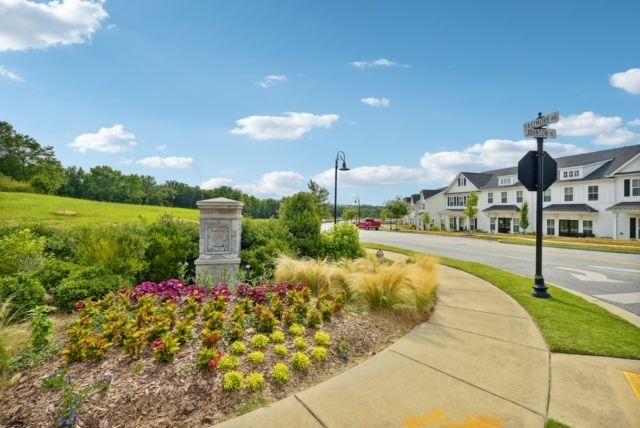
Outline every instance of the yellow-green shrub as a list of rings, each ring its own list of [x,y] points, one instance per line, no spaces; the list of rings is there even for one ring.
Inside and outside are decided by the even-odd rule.
[[[239,389],[242,385],[244,377],[241,372],[237,371],[231,371],[225,374],[224,379],[223,388],[227,391],[234,391]]]
[[[237,368],[239,362],[237,357],[232,355],[226,355],[222,357],[218,363],[217,368],[222,371],[226,371],[233,370]]]
[[[327,349],[321,346],[315,346],[311,351],[311,357],[315,360],[319,362],[326,360],[327,356]]]
[[[280,330],[275,330],[270,336],[270,341],[273,343],[277,344],[284,343],[286,339],[285,336],[284,332]]]
[[[252,347],[256,349],[264,349],[268,346],[269,340],[269,339],[266,335],[260,334],[256,334],[258,335],[253,336],[251,340]]]
[[[288,382],[290,378],[290,373],[289,369],[287,365],[282,363],[277,363],[273,368],[271,374],[275,382],[280,384]]]
[[[255,352],[251,352],[248,356],[249,360],[254,364],[261,364],[265,361],[265,356],[263,352],[259,351],[253,351]]]
[[[296,337],[294,340],[293,344],[296,349],[300,351],[304,351],[308,348],[308,344],[305,338],[303,337]]]
[[[244,380],[245,388],[253,391],[257,391],[262,389],[265,381],[263,373],[249,373]]]
[[[308,371],[311,362],[308,356],[301,352],[296,352],[292,358],[291,361],[293,368],[299,371],[304,372]]]
[[[301,325],[296,323],[297,324],[293,324],[289,329],[290,334],[292,334],[294,336],[300,336],[304,335],[305,331],[305,327]]]
[[[232,343],[231,348],[231,352],[235,355],[241,355],[245,353],[247,349],[246,345],[242,342],[237,341]]]
[[[331,336],[327,333],[323,331],[318,331],[314,336],[314,341],[316,345],[321,346],[328,347],[331,343]]]
[[[287,356],[289,351],[287,347],[285,345],[279,344],[274,346],[274,353],[279,356],[283,357]]]

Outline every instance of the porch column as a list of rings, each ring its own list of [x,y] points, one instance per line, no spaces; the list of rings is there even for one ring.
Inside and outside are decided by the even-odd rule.
[[[613,230],[613,234],[612,238],[615,240],[617,239],[618,231],[618,213],[616,212],[614,212],[614,219]]]
[[[554,222],[556,227],[555,228],[554,233],[555,231],[554,235],[559,237],[560,226],[559,221],[560,221],[560,217],[558,216],[556,216]]]

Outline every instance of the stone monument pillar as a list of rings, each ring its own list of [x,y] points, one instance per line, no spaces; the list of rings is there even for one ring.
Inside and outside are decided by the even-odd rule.
[[[197,206],[200,212],[199,258],[195,261],[196,269],[196,277],[218,282],[231,281],[235,282],[240,262],[239,254],[240,249],[242,222],[242,211],[244,203],[221,197],[212,199],[197,201]]]

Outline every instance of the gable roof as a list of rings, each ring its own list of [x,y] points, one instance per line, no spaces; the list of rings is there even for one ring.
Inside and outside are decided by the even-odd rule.
[[[413,203],[417,202],[420,198],[420,194],[412,194],[411,197],[411,199]]]
[[[420,194],[421,194],[423,199],[427,199],[441,192],[447,188],[445,187],[440,187],[442,188],[434,189],[425,189],[421,190]]]
[[[485,186],[491,178],[491,174],[485,173],[465,172],[461,172],[467,179],[479,189]]]

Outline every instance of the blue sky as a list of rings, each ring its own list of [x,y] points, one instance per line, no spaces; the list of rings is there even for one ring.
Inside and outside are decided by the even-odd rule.
[[[54,3],[19,0],[0,0],[0,118],[47,145],[52,145],[65,165],[93,166],[105,163],[123,171],[154,175],[160,181],[174,179],[197,185],[231,184],[259,196],[280,196],[301,189],[310,177],[332,189],[335,152],[343,149],[353,170],[340,176],[339,202],[350,203],[357,194],[364,203],[374,203],[443,184],[458,170],[476,171],[513,165],[533,141],[523,140],[521,124],[541,112],[561,111],[558,142],[547,145],[554,156],[640,143],[640,3],[636,1],[583,2],[468,2],[272,1],[199,2],[70,0]]]

